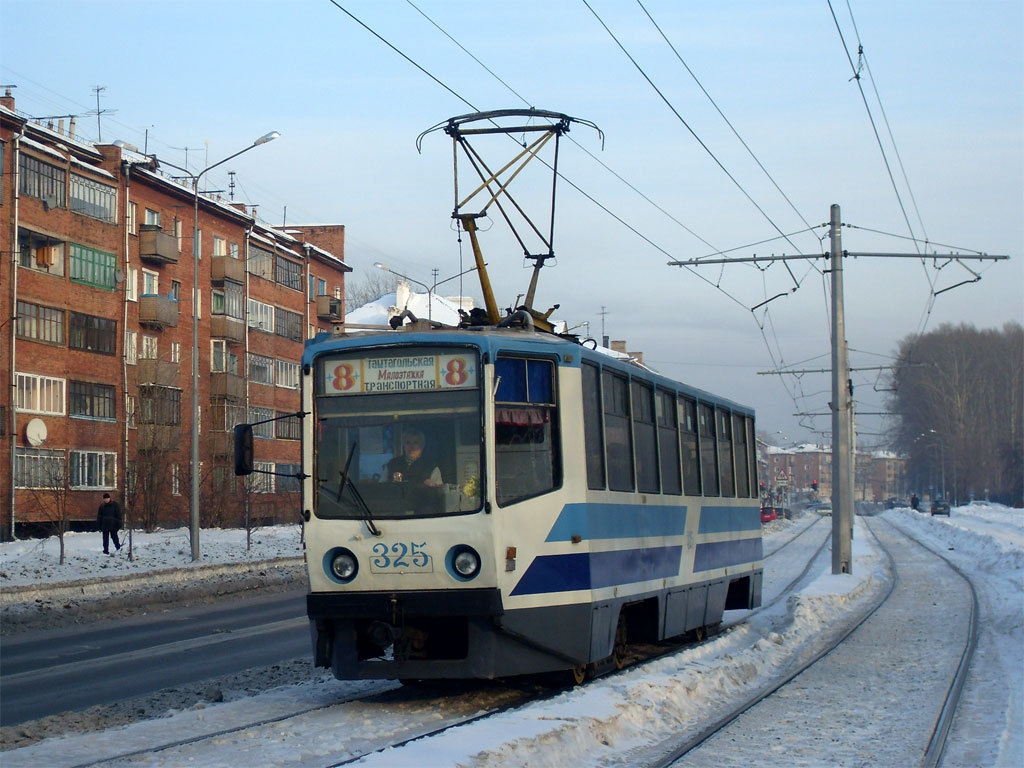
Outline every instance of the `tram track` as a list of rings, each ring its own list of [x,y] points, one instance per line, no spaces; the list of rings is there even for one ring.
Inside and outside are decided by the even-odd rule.
[[[760,705],[783,692],[804,674],[842,649],[860,629],[875,620],[900,586],[908,581],[897,566],[890,547],[886,546],[866,520],[864,525],[887,558],[892,576],[888,587],[864,615],[830,639],[826,645],[768,687],[755,693],[682,742],[666,747],[662,754],[646,763],[647,768],[665,768],[676,764],[686,755],[688,764],[703,764],[692,759],[704,746],[714,751],[711,745],[716,737],[724,735],[738,721]],[[966,575],[946,557],[910,537],[908,533],[887,522],[887,526],[896,531],[912,546],[920,549],[939,559],[965,583],[969,590],[971,598],[963,647],[950,679],[926,744],[921,749],[919,765],[931,768],[938,765],[941,760],[953,719],[959,703],[978,637],[978,597],[974,586]]]
[[[423,706],[426,710],[433,707],[431,695],[442,690],[441,686],[431,686],[427,684],[419,690],[392,685],[368,694],[363,692],[325,703],[302,707],[270,717],[255,718],[226,727],[218,728],[190,737],[162,740],[142,748],[122,751],[97,760],[75,764],[73,768],[92,768],[97,766],[114,765],[145,755],[183,750],[273,727],[286,727],[289,722],[314,713],[328,713],[331,709],[378,703],[397,703],[414,710],[416,698],[428,697]],[[399,747],[422,739],[440,735],[449,729],[480,721],[526,705],[561,695],[567,688],[537,685],[527,682],[502,681],[496,684],[491,703],[481,703],[477,697],[488,684],[480,684],[472,694],[472,713],[453,716],[440,723],[436,721],[422,727],[408,729],[400,738],[381,740],[369,747],[341,753],[322,762],[328,768],[351,764],[382,750]],[[829,542],[825,535],[807,558],[805,567],[761,607],[748,612],[735,621],[722,625],[718,633],[694,642],[692,635],[687,642],[659,643],[635,648],[624,671],[707,643],[786,598],[799,583],[806,578]],[[820,520],[815,520],[764,557],[766,561],[810,532],[820,530]],[[454,702],[457,708],[459,696],[448,691],[443,696],[445,709]],[[605,679],[619,673],[616,669],[600,678]]]

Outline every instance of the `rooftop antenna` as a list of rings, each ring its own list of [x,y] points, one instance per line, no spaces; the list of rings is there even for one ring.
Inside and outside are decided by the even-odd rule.
[[[97,118],[97,142],[102,143],[101,116],[104,114],[115,114],[118,110],[101,109],[100,104],[100,96],[102,92],[106,90],[105,86],[96,85],[93,89],[96,95],[96,107],[95,114]],[[93,112],[88,113],[93,115]]]
[[[229,171],[229,200],[233,201],[234,197],[235,183],[235,171]]]

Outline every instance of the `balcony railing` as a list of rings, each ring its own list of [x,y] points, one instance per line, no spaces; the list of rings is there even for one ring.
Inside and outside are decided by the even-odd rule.
[[[237,374],[225,373],[211,373],[211,396],[219,396],[234,399],[242,399],[245,395],[245,382],[243,378]]]
[[[243,261],[239,259],[224,255],[214,255],[211,259],[211,278],[213,283],[219,284],[227,280],[239,283],[244,283],[245,279],[245,266]]]
[[[180,368],[179,364],[163,360],[140,358],[137,363],[139,385],[153,385],[165,387],[177,387]]]
[[[178,302],[172,298],[153,294],[145,294],[139,297],[139,324],[160,328],[169,327],[178,327]]]
[[[225,315],[216,315],[211,315],[211,337],[218,339],[224,339],[233,342],[240,343],[244,341],[245,337],[245,325],[243,321],[239,319]]]
[[[140,258],[144,261],[160,264],[170,263],[175,265],[179,260],[178,239],[174,234],[163,232],[159,225],[148,225],[144,224],[139,227]]]
[[[184,438],[182,425],[165,425],[139,424],[137,431],[137,450],[143,454],[170,454],[179,450],[183,443]]]

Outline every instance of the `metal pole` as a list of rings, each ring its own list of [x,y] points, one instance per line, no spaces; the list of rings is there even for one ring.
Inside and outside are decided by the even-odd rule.
[[[833,574],[852,573],[851,532],[853,517],[853,492],[850,475],[851,461],[851,428],[849,367],[845,333],[842,269],[841,226],[840,207],[834,203],[831,207],[830,228],[830,247],[832,302],[832,452],[832,554]]]

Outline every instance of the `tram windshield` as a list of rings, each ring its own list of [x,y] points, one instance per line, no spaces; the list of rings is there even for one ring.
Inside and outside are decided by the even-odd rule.
[[[448,515],[477,511],[481,504],[481,403],[476,350],[444,348],[408,350],[363,350],[322,360],[317,365],[314,471],[317,486],[315,514],[323,518],[354,518],[387,519],[399,517]]]

